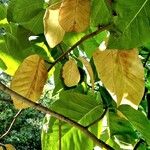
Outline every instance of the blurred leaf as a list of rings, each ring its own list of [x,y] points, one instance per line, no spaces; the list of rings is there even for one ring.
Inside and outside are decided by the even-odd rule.
[[[14,146],[10,144],[5,144],[6,149],[9,150],[16,150]]]

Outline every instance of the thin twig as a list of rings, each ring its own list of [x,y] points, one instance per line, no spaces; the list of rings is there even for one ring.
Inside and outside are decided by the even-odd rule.
[[[17,97],[15,98],[27,104],[28,104],[38,110],[47,114],[49,114],[54,117],[71,125],[76,128],[77,128],[86,135],[92,140],[94,140],[92,141],[96,143],[95,144],[101,147],[103,147],[107,149],[108,150],[114,150],[113,148],[101,140],[99,139],[93,134],[83,126],[78,123],[75,121],[63,115],[45,107],[40,104],[34,102],[26,98],[12,90],[0,82],[0,89],[8,94],[10,94],[12,96]]]
[[[145,142],[143,139],[141,139],[135,144],[137,145],[135,145],[133,150],[137,150],[140,145],[141,144]]]
[[[12,128],[16,121],[17,117],[21,114],[22,110],[22,109],[18,111],[14,117],[9,127],[6,132],[2,135],[0,136],[0,140],[1,139],[9,134]]]
[[[55,61],[48,69],[49,72],[60,60],[73,50],[82,43],[87,40],[95,36],[101,32],[105,30],[110,28],[112,25],[107,25],[102,27],[97,27],[99,28],[95,31],[89,34],[84,36],[77,42],[71,47],[66,51],[59,57],[55,60]]]
[[[99,121],[103,119],[103,118],[107,112],[108,108],[106,107],[103,112],[101,116],[97,119],[91,123],[87,126],[85,127],[88,128],[95,124]]]
[[[59,120],[59,150],[61,150],[61,136],[62,138],[61,133],[61,120]]]

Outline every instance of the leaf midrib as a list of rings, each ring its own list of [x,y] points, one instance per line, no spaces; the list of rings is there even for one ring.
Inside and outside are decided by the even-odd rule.
[[[123,35],[128,28],[129,28],[132,23],[136,18],[141,11],[144,7],[148,1],[149,0],[145,0],[145,1],[138,11],[137,12],[130,21],[125,28],[123,32]]]

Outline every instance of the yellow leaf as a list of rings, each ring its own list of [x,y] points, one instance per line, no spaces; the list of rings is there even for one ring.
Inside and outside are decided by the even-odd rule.
[[[43,21],[44,23],[44,33],[47,41],[50,47],[52,48],[54,47],[62,41],[65,33],[64,29],[60,26],[58,19],[59,15],[59,9],[51,9],[51,7],[47,8],[47,9],[45,13]]]
[[[47,78],[47,70],[45,65],[44,60],[37,55],[36,54],[28,57],[27,57],[19,67],[16,72],[11,82],[11,86],[10,84],[11,89],[15,91],[23,96],[32,100],[33,101],[37,101],[39,98],[41,94],[45,83]],[[13,102],[16,108],[19,109],[30,107],[29,105],[20,101],[14,96],[12,96]]]
[[[10,144],[5,144],[6,149],[9,150],[16,150],[14,146]]]
[[[80,74],[76,63],[74,59],[71,59],[65,63],[63,67],[62,76],[64,78],[64,82],[66,86],[71,87],[77,85],[80,80]]]
[[[0,150],[3,150],[3,148],[4,147],[0,146]]]
[[[89,25],[90,17],[90,0],[63,0],[62,5],[61,3],[59,19],[60,24],[66,32],[73,32],[71,31],[77,32],[81,32],[85,30]]]
[[[136,49],[128,50],[117,50],[115,49],[113,50],[109,49],[111,50],[101,51],[97,50],[93,55],[94,62],[98,73],[98,75],[101,80],[110,93],[117,102],[118,105],[123,104],[129,104],[134,108],[138,106],[142,98],[144,91],[144,69],[140,60],[138,56],[138,53]]]
[[[83,64],[87,70],[91,80],[92,88],[94,91],[94,83],[95,79],[94,81],[94,76],[92,68],[89,62],[83,57],[79,57],[79,59]]]

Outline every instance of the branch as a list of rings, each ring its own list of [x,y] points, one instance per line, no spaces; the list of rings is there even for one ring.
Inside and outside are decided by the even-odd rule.
[[[8,135],[16,121],[17,117],[21,114],[22,110],[19,110],[14,117],[8,129],[7,130],[4,134],[0,136],[0,140],[1,139],[6,136]]]
[[[104,111],[100,117],[91,123],[87,126],[85,127],[88,128],[90,127],[99,121],[103,119],[103,118],[107,112],[108,108],[106,107]]]
[[[89,131],[83,126],[71,119],[62,115],[63,114],[60,114],[52,110],[47,108],[48,107],[45,107],[40,104],[34,102],[22,96],[9,88],[0,82],[0,90],[1,90],[12,96],[14,96],[21,101],[26,103],[40,111],[50,115],[58,119],[67,123],[76,128],[77,128],[86,135],[92,140],[93,140],[94,143],[101,147],[107,148],[105,149],[109,150],[114,150],[113,148],[101,140],[99,139],[93,134]]]
[[[97,30],[89,34],[84,36],[77,42],[71,47],[66,51],[59,57],[55,60],[55,61],[48,69],[49,72],[60,60],[73,50],[82,43],[87,40],[95,36],[101,32],[105,30],[110,28],[111,26],[112,25],[108,25],[106,26],[100,27],[99,26]]]

